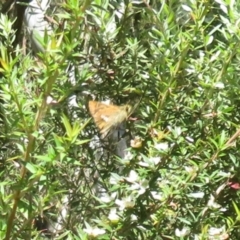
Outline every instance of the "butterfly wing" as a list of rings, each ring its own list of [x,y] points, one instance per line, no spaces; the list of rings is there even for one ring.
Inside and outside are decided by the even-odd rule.
[[[112,105],[108,105],[100,102],[94,101],[89,101],[89,110],[95,122],[101,133],[103,138],[108,135],[111,130],[119,125],[125,120],[126,120],[128,115],[128,111],[127,110],[131,107],[127,105],[119,107],[120,106]]]

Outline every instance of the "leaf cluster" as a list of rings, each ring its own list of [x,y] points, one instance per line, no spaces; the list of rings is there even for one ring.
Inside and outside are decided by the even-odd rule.
[[[46,34],[40,41],[46,51],[35,54],[27,44],[26,52],[20,47],[13,48],[14,39],[13,22],[4,15],[0,16],[0,213],[0,239],[7,239],[157,239],[239,239],[239,172],[239,94],[239,27],[240,7],[238,1],[155,1],[126,1],[122,2],[102,0],[65,0],[51,7],[49,11],[54,20],[52,37]],[[103,147],[96,140],[97,131],[85,106],[90,95],[100,100],[110,99],[117,105],[140,102],[133,115],[137,120],[129,124],[130,136],[127,143],[129,148],[124,158],[115,155],[111,145]],[[140,144],[133,144],[137,138]]]

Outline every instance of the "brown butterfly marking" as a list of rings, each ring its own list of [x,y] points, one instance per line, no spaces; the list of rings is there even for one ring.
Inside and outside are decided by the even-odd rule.
[[[116,105],[110,105],[106,104],[96,101],[89,101],[88,105],[90,113],[92,116],[96,124],[100,131],[102,138],[106,137],[111,131],[119,126],[122,122],[126,121],[129,116],[130,116],[132,109],[133,108],[129,105],[118,106]]]

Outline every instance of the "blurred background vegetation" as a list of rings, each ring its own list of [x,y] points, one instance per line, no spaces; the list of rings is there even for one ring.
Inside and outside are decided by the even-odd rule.
[[[33,49],[26,26],[19,14],[24,12],[26,5],[13,5],[9,11],[5,10],[6,3],[1,3],[0,28],[0,212],[0,239],[186,239],[240,239],[240,197],[239,125],[240,27],[240,2],[235,0],[199,1],[190,0],[150,1],[65,0],[52,2],[45,15],[52,32],[37,39],[42,46],[41,50]],[[117,105],[141,101],[133,115],[137,120],[129,122],[131,136],[127,141],[129,152],[123,159],[111,153],[96,158],[98,149],[92,142],[97,130],[86,108],[89,96],[93,96],[99,101],[109,99]],[[136,136],[141,143],[134,146]]]

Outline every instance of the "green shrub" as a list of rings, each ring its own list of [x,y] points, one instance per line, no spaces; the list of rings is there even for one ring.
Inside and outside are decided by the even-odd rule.
[[[14,22],[2,14],[0,20],[0,79],[1,87],[0,178],[0,239],[43,239],[47,237],[56,239],[239,239],[239,152],[239,70],[239,3],[234,1],[179,1],[153,2],[139,1],[121,3],[108,1],[87,1],[68,0],[51,9],[55,21],[60,25],[53,25],[54,36],[46,36],[41,41],[47,52],[34,54],[26,44],[27,53],[20,47],[13,48],[14,32],[11,27]],[[86,108],[88,94],[96,97],[99,101],[109,99],[117,105],[140,102],[132,116],[137,120],[128,122],[128,149],[124,158],[115,155],[111,144],[99,148],[96,139],[97,130]]]

